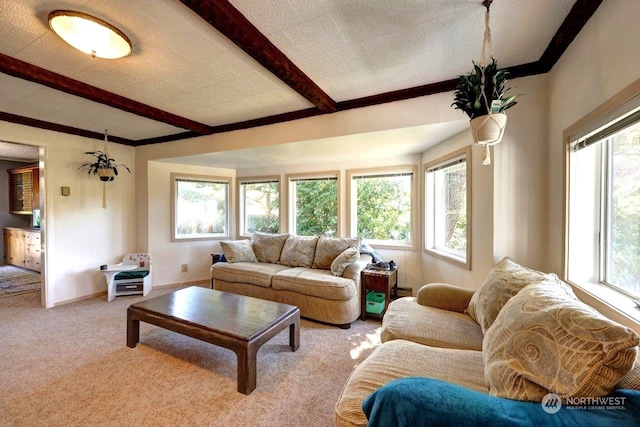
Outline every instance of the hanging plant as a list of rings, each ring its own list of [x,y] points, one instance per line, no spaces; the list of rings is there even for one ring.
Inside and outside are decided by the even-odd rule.
[[[509,96],[510,87],[505,89],[508,73],[506,70],[498,70],[496,58],[492,58],[491,63],[484,67],[474,63],[473,71],[467,75],[460,76],[460,81],[456,87],[454,94],[454,98],[453,107],[462,111],[471,119],[490,114],[501,113],[517,104],[516,100],[519,94]]]
[[[125,164],[116,164],[115,159],[109,157],[107,153],[98,150],[98,151],[88,152],[84,152],[95,157],[96,161],[92,163],[85,163],[78,168],[79,170],[83,168],[88,168],[88,174],[98,175],[101,181],[113,181],[114,177],[118,175],[118,167],[124,167],[130,174],[130,170]]]
[[[104,139],[104,151],[89,151],[84,153],[95,157],[95,161],[92,163],[83,163],[78,169],[88,168],[88,174],[98,175],[103,184],[103,201],[102,206],[105,210],[107,206],[106,187],[106,182],[113,181],[118,174],[118,167],[123,167],[130,173],[132,172],[125,164],[117,164],[114,159],[109,156],[107,151],[108,135],[107,129],[105,130]]]
[[[490,17],[489,11],[492,0],[484,0],[482,4],[486,7],[485,22],[485,30],[481,58],[479,64],[473,63],[473,70],[467,75],[460,76],[460,81],[455,88],[453,107],[462,111],[469,117],[473,140],[475,144],[485,146],[483,157],[483,166],[491,163],[489,146],[499,143],[503,137],[507,121],[506,110],[517,104],[516,100],[519,95],[509,95],[510,88],[506,87],[508,72],[504,70],[498,70],[497,62],[494,56],[489,23]],[[484,66],[487,50],[491,59],[490,63]]]

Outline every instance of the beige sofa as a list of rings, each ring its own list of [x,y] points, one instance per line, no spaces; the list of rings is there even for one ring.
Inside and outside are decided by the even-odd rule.
[[[356,238],[301,237],[284,234],[270,234],[255,232],[250,240],[229,241],[221,243],[227,262],[220,262],[212,265],[211,272],[215,289],[298,306],[303,317],[348,328],[360,315],[360,273],[372,259],[369,255],[360,254],[360,240]]]
[[[604,395],[615,387],[640,389],[640,367],[633,368],[637,353],[638,335],[630,329],[609,320],[577,300],[569,287],[551,275],[524,268],[505,257],[493,270],[480,290],[476,292],[446,284],[431,284],[423,286],[415,297],[405,297],[391,302],[384,317],[380,345],[354,370],[346,383],[335,407],[335,426],[367,426],[367,419],[362,407],[363,401],[376,390],[395,380],[408,377],[425,377],[446,381],[476,391],[510,399],[537,401],[550,390],[563,397]],[[553,357],[558,354],[573,355],[570,363],[557,363]],[[565,369],[573,371],[569,377],[557,373]],[[519,366],[523,371],[513,370],[513,366]],[[592,326],[600,332],[591,333]]]

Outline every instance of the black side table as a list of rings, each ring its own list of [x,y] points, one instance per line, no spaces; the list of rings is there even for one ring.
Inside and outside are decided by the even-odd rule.
[[[212,259],[212,265],[220,261],[222,254],[211,253]],[[214,280],[212,276],[211,281],[211,289],[214,289]]]

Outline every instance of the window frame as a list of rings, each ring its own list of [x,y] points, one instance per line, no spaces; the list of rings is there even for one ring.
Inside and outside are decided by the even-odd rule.
[[[296,181],[329,179],[335,179],[337,187],[337,224],[336,237],[342,236],[342,209],[341,196],[342,192],[341,185],[341,174],[339,170],[335,170],[331,171],[327,171],[289,174],[286,175],[287,189],[287,193],[286,197],[287,203],[287,229],[289,234],[293,235],[297,235],[295,230],[296,226],[296,204],[293,198],[295,194],[292,190],[292,183]]]
[[[423,243],[423,252],[429,255],[461,267],[467,270],[471,270],[472,264],[472,214],[473,210],[472,203],[472,154],[471,145],[457,150],[424,164],[423,169],[424,222]],[[466,232],[466,245],[464,258],[455,255],[455,254],[440,250],[435,248],[433,231],[436,225],[432,217],[433,213],[430,208],[434,203],[432,200],[435,194],[429,194],[428,181],[428,173],[433,172],[433,168],[441,167],[455,160],[457,158],[464,158],[466,173]]]
[[[571,164],[571,146],[572,142],[603,127],[617,117],[629,112],[640,105],[640,79],[637,79],[569,126],[562,132],[562,156],[563,172],[562,199],[561,264],[560,272],[562,279],[573,287],[579,297],[615,320],[636,329],[640,323],[640,314],[631,296],[617,289],[598,282],[585,280],[570,280],[569,275],[569,235],[571,192],[570,179],[572,171]]]
[[[283,219],[283,194],[281,177],[278,175],[270,175],[266,176],[244,177],[238,177],[236,181],[238,192],[237,221],[238,227],[238,233],[240,237],[251,237],[252,233],[247,234],[245,228],[245,220],[244,209],[245,205],[244,200],[243,184],[277,182],[278,186],[278,193],[279,201],[278,205],[279,209],[278,216],[278,223],[279,233],[282,233]]]
[[[624,109],[619,114],[607,115],[608,122],[596,130],[589,132],[587,127],[567,138],[566,167],[565,179],[566,183],[565,226],[564,250],[565,256],[563,270],[565,279],[571,283],[582,280],[587,283],[603,285],[632,298],[640,297],[625,287],[610,282],[611,272],[613,213],[613,163],[614,139],[617,134],[630,127],[640,125],[640,98],[635,108],[628,112]],[[597,259],[591,272],[592,280],[571,275],[571,260],[584,258],[582,242],[575,242],[571,229],[574,224],[573,209],[577,212],[575,216],[593,218],[589,230],[580,229],[576,231],[577,235],[588,234],[589,231],[598,234],[597,242],[588,248],[587,253]],[[577,153],[584,149],[593,150],[587,155],[597,159],[591,162],[589,174],[597,183],[598,189],[590,205],[586,206],[575,201],[582,192],[584,178],[576,177],[586,161],[578,164]],[[576,246],[576,256],[572,255],[572,245]],[[584,213],[590,208],[592,217]],[[587,183],[594,183],[590,178]]]
[[[347,170],[347,203],[348,209],[347,216],[349,237],[357,237],[357,198],[353,191],[354,179],[358,176],[368,176],[387,175],[391,176],[402,173],[412,173],[411,192],[411,212],[410,216],[411,230],[411,238],[409,242],[399,242],[375,240],[366,238],[366,242],[376,249],[411,250],[415,251],[418,250],[418,240],[416,237],[420,232],[417,219],[418,217],[418,165],[401,165],[399,166]]]
[[[232,177],[204,175],[178,173],[170,173],[171,187],[171,231],[170,229],[171,242],[177,242],[230,239],[231,235],[231,223]],[[176,226],[176,216],[178,212],[178,182],[182,180],[226,184],[226,197],[225,216],[226,232],[219,234],[207,234],[200,237],[178,237]]]

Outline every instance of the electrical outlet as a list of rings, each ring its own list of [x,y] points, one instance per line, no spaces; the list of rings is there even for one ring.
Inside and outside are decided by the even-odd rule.
[[[182,264],[181,267],[182,272],[188,272],[188,264]]]

